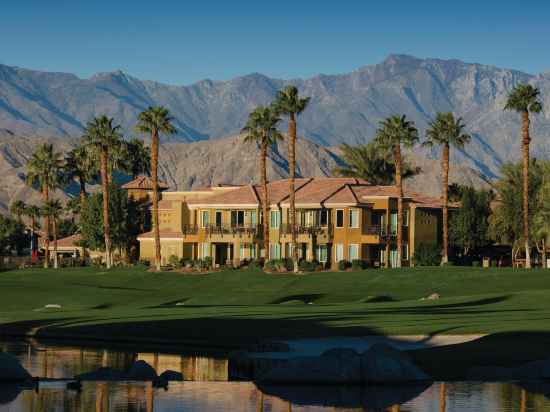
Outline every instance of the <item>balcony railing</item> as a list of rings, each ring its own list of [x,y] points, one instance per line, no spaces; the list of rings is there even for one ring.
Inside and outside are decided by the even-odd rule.
[[[182,226],[182,231],[184,235],[196,235],[198,232],[198,225],[186,224]]]
[[[251,236],[257,236],[262,234],[260,226],[233,225],[221,225],[209,225],[204,228],[208,236],[218,235],[222,235],[244,236],[242,235]]]
[[[314,226],[302,225],[296,225],[296,235],[317,235],[323,233],[324,231],[330,235],[332,234],[331,226],[320,226],[312,225]],[[280,228],[282,235],[292,234],[292,225],[288,224],[283,224]]]

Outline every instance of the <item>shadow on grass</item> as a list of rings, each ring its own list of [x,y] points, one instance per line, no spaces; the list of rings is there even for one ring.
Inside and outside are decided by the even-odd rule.
[[[299,303],[303,303],[305,304],[312,303],[326,296],[326,294],[303,294],[299,295],[293,295],[285,296],[274,300],[269,304],[278,304]]]

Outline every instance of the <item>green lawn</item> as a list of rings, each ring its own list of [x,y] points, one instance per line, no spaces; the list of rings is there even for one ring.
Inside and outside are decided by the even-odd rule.
[[[168,272],[158,274],[147,272],[140,268],[105,271],[89,268],[50,270],[37,269],[0,272],[0,331],[26,332],[40,328],[39,334],[103,337],[115,339],[204,340],[216,345],[251,342],[261,338],[282,337],[385,334],[449,334],[514,332],[527,331],[541,333],[550,332],[550,271],[536,270],[488,269],[451,267],[392,270],[370,270],[352,273],[319,273],[300,276],[265,274],[259,271],[230,271],[204,275],[186,275]],[[435,292],[442,296],[438,301],[419,300]],[[61,309],[43,309],[45,304],[61,304]]]

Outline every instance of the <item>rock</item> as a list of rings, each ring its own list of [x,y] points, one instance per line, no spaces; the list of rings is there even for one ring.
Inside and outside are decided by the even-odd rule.
[[[361,355],[361,368],[363,381],[367,383],[401,383],[432,380],[431,378],[414,364],[407,354],[392,347],[386,344],[379,343],[374,345],[368,350]]]
[[[438,293],[434,293],[430,295],[425,299],[428,300],[438,300],[440,299],[440,295]]]
[[[137,360],[139,361],[134,362],[131,366],[126,373],[126,378],[130,380],[145,381],[150,381],[154,380],[158,378],[157,374],[153,367],[152,367],[146,362],[142,360]]]
[[[170,382],[171,381],[183,381],[184,379],[183,375],[182,373],[171,370],[166,370],[159,375],[159,380],[164,381]]]
[[[260,377],[260,382],[277,383],[297,383],[320,384],[348,384],[361,382],[361,363],[360,356],[354,351],[350,349],[333,349],[323,353],[320,357],[302,357],[292,358],[282,365],[277,366],[270,370]]]
[[[28,381],[32,379],[32,377],[22,365],[16,357],[8,353],[0,352],[0,381],[5,382]]]
[[[46,304],[44,307],[44,308],[49,309],[61,309],[62,307],[62,305],[56,304]]]
[[[126,376],[122,371],[118,370],[108,367],[102,367],[97,370],[77,375],[76,378],[82,381],[115,381],[124,380]]]

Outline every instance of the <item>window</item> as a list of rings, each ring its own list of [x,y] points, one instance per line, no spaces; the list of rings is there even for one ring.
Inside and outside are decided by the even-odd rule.
[[[215,223],[216,227],[221,227],[222,225],[222,212],[220,211],[216,211],[215,214]]]
[[[405,260],[409,260],[409,247],[408,243],[404,243],[402,246],[402,259]]]
[[[336,227],[339,228],[343,228],[344,224],[344,210],[340,209],[337,209],[336,212]]]
[[[390,233],[393,235],[397,234],[398,218],[398,214],[393,212],[392,212],[390,216]]]
[[[210,255],[210,248],[208,243],[201,243],[200,246],[200,252],[201,258],[209,257]]]
[[[336,244],[335,253],[335,261],[338,262],[344,260],[344,251],[343,244]]]
[[[359,210],[355,209],[350,209],[349,212],[349,227],[352,228],[359,228]]]
[[[356,260],[359,259],[359,245],[357,244],[350,244],[348,247],[348,256],[350,261]]]
[[[281,244],[279,243],[271,243],[270,246],[270,255],[269,257],[271,260],[276,259],[281,259]]]
[[[250,225],[253,227],[257,226],[257,212],[256,210],[252,210],[251,212],[250,210]]]
[[[277,210],[270,212],[270,227],[276,229],[280,227],[280,212]]]
[[[327,245],[319,245],[317,248],[316,259],[318,262],[325,263],[328,261],[328,249]]]
[[[246,245],[243,243],[240,244],[239,252],[239,256],[241,260],[246,258]]]
[[[245,214],[244,210],[240,210],[236,211],[231,211],[231,223],[232,227],[243,227],[245,224]]]
[[[322,209],[320,212],[320,226],[324,227],[328,226],[328,222],[329,210],[325,209]]]
[[[254,244],[249,244],[249,255],[251,259],[256,259],[257,255],[256,252],[256,248]]]
[[[208,227],[209,223],[209,212],[207,211],[201,211],[201,225],[203,228]]]
[[[409,211],[408,209],[403,211],[403,225],[404,227],[408,227],[409,225]]]

